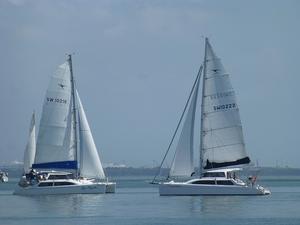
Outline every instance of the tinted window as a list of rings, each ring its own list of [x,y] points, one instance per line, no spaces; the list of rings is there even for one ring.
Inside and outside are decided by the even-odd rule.
[[[73,179],[74,177],[74,175],[72,174],[68,174],[66,175],[50,175],[48,179]]]
[[[208,173],[204,173],[203,176],[204,177],[225,177],[225,173],[223,172],[206,172]]]
[[[229,180],[220,180],[216,182],[218,183],[216,184],[221,185],[233,185],[233,182]]]
[[[52,182],[43,182],[38,185],[39,187],[52,186]]]
[[[66,178],[69,179],[74,179],[74,174],[70,174],[66,175]]]
[[[65,179],[68,177],[65,175],[51,175],[47,178],[50,179]]]
[[[199,184],[210,185],[214,185],[215,183],[215,181],[213,180],[199,180],[192,183],[193,184]]]
[[[54,182],[54,186],[58,186],[71,185],[75,185],[73,183],[69,182]]]

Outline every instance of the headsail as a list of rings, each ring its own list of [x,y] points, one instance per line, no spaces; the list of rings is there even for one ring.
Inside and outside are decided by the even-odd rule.
[[[225,167],[243,164],[247,164],[251,161],[246,154],[240,117],[238,107],[236,100],[235,93],[230,82],[229,75],[225,70],[219,58],[215,54],[207,38],[206,40],[204,65],[203,90],[202,102],[203,106],[202,119],[203,123],[202,128],[202,155],[203,159],[202,164],[204,169],[209,169],[221,167]]]
[[[35,113],[33,113],[31,120],[29,132],[29,136],[28,140],[24,154],[24,163],[23,167],[24,169],[24,173],[28,173],[33,164],[36,151],[35,131]]]
[[[96,146],[94,142],[90,128],[83,108],[78,92],[76,90],[78,104],[79,122],[79,126],[80,148],[80,175],[85,177],[92,178],[104,179],[105,177],[104,171],[98,153]]]
[[[185,119],[176,149],[176,151],[171,167],[170,172],[170,176],[190,176],[194,172],[193,155],[194,148],[193,147],[194,143],[193,138],[194,140],[194,129],[195,113],[196,109],[198,92],[200,80],[199,75],[198,75],[193,95]]]
[[[68,62],[63,63],[65,64],[60,65],[56,73],[52,76],[47,90],[42,113],[37,141],[37,145],[34,168],[52,168],[73,169],[77,168],[75,149],[74,130],[72,111],[71,94],[72,87],[71,86],[70,67]]]

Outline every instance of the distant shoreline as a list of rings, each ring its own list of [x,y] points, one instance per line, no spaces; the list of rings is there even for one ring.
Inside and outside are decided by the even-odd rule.
[[[121,176],[155,176],[158,171],[158,168],[146,168],[126,167],[105,167],[104,170],[108,177]],[[257,168],[252,168],[248,171],[258,170],[260,176],[300,176],[300,168],[292,168],[261,167]],[[20,164],[16,165],[5,165],[1,166],[0,164],[0,169],[6,172],[8,172],[10,177],[18,177],[21,175],[22,171],[22,166],[23,165]],[[168,174],[168,169],[164,168],[161,171],[160,175],[165,176]]]

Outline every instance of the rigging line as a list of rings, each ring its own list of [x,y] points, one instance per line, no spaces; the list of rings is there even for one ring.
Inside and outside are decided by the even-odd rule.
[[[191,97],[197,83],[198,79],[200,79],[201,73],[202,73],[203,65],[201,65],[197,74],[197,76],[195,80],[190,93],[188,99],[186,103],[183,111],[180,118],[174,133],[168,147],[166,152],[161,163],[158,171],[154,177],[151,183],[151,184],[155,184],[155,180],[158,175],[160,174],[162,166],[170,149],[176,135],[182,120],[186,110]]]

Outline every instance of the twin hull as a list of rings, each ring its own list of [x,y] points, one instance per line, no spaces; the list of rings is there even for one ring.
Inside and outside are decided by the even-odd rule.
[[[207,185],[195,184],[197,185],[182,183],[176,183],[172,182],[174,183],[163,183],[159,184],[159,192],[161,196],[170,196],[191,195],[264,195],[269,194],[271,193],[267,190],[259,186],[255,186],[229,185]]]

